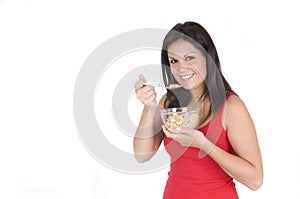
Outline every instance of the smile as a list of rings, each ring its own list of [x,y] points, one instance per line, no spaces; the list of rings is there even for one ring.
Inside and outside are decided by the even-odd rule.
[[[184,75],[180,75],[180,79],[181,78],[185,80],[189,79],[194,76],[194,73],[190,74]]]

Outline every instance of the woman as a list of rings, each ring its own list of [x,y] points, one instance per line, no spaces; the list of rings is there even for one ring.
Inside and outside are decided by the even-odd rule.
[[[263,170],[261,154],[254,125],[245,105],[239,97],[234,93],[222,74],[218,55],[213,42],[207,31],[200,25],[194,22],[188,22],[174,26],[164,39],[161,56],[163,76],[165,85],[180,84],[182,88],[168,89],[166,93],[157,104],[155,89],[151,86],[142,86],[146,81],[142,75],[136,85],[136,96],[145,105],[134,140],[135,157],[140,163],[148,160],[155,154],[163,140],[166,149],[171,158],[171,164],[169,174],[164,193],[164,199],[203,199],[220,198],[233,199],[238,198],[233,178],[253,190],[257,190],[261,186],[263,179]],[[200,121],[197,130],[184,128],[173,130],[164,127],[160,118],[159,112],[160,108],[180,107],[185,106],[200,107]]]

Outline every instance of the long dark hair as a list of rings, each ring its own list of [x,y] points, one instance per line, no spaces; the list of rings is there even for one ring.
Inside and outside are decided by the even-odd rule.
[[[177,83],[171,72],[170,65],[168,57],[168,47],[175,41],[182,39],[191,43],[205,55],[206,59],[206,67],[207,73],[206,73],[204,89],[202,96],[200,96],[199,100],[209,100],[210,104],[210,109],[206,119],[212,114],[216,112],[220,108],[224,101],[228,92],[232,91],[231,87],[224,77],[222,73],[219,58],[214,44],[208,32],[202,26],[197,23],[193,22],[187,22],[183,23],[179,23],[172,28],[167,34],[163,42],[161,54],[161,59],[163,78],[164,82],[166,86]],[[178,107],[187,106],[190,101],[192,97],[190,91],[183,88],[179,88],[177,89],[167,89],[166,99],[164,103],[165,108]]]

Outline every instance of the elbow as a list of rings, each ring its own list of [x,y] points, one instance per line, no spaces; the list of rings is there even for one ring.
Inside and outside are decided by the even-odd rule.
[[[263,182],[263,176],[259,176],[258,178],[257,176],[257,180],[256,178],[249,187],[252,191],[256,191],[262,186]]]
[[[262,186],[262,182],[259,182],[250,186],[249,187],[252,191],[256,191]]]
[[[135,158],[138,163],[143,163],[148,161],[150,159],[145,158],[135,155]]]
[[[134,156],[137,162],[140,163],[144,163],[150,160],[151,156],[148,155],[150,154],[147,154],[135,153]]]
[[[148,149],[148,150],[143,149],[142,147],[137,147],[139,146],[134,145],[134,156],[137,162],[139,163],[143,163],[149,161],[151,159],[155,152],[150,152],[152,151]]]

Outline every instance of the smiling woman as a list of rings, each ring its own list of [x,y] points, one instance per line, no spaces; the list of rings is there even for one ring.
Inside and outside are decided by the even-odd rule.
[[[172,73],[176,80],[180,84],[186,89],[201,89],[201,85],[202,85],[205,79],[206,73],[206,62],[205,55],[201,51],[196,48],[190,43],[182,39],[179,39],[171,44],[168,49],[168,53],[169,61]]]
[[[262,184],[263,173],[262,160],[255,128],[250,115],[241,99],[237,96],[223,76],[216,48],[207,31],[200,25],[194,22],[187,22],[173,27],[166,36],[164,40],[161,55],[162,69],[165,86],[173,84],[179,84],[183,86],[175,89],[168,89],[166,93],[157,104],[155,88],[149,85],[136,88],[136,96],[145,105],[142,114],[134,139],[134,150],[137,161],[144,162],[148,160],[156,153],[162,142],[171,158],[171,166],[163,197],[165,199],[200,198],[204,199],[217,198],[238,198],[233,178],[253,190],[257,190]],[[199,118],[196,130],[191,128],[172,129],[162,125],[158,110],[176,107],[195,107],[200,109]],[[144,85],[145,79],[141,76],[136,85]]]

